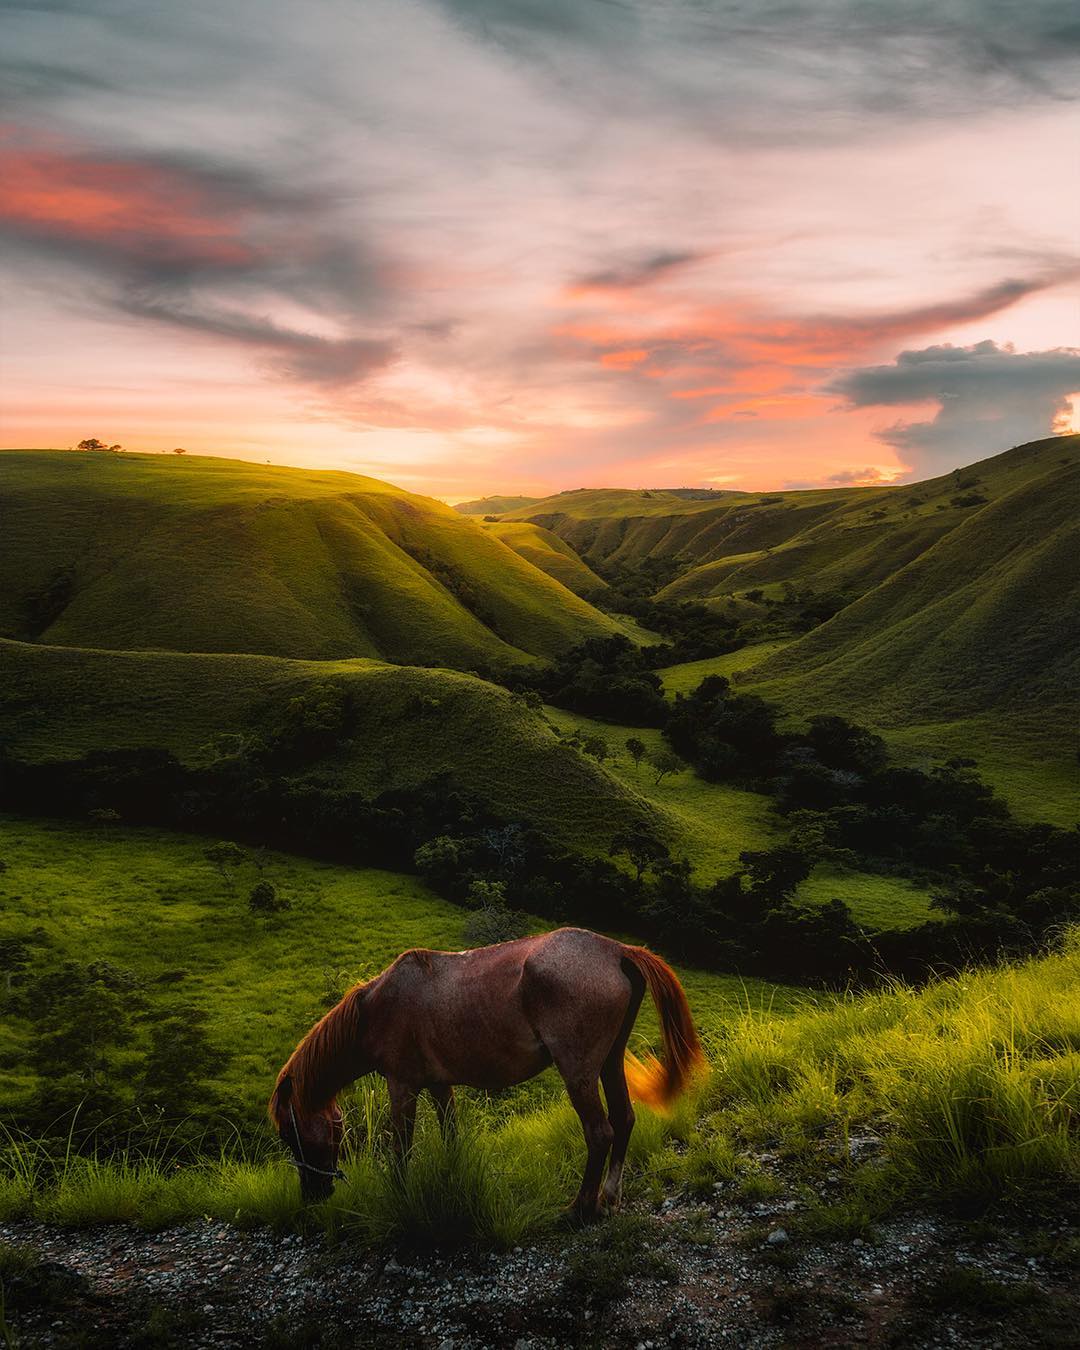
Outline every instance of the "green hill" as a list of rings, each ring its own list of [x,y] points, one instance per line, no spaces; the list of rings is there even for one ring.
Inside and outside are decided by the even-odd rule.
[[[1080,465],[1057,466],[974,510],[916,558],[831,619],[754,668],[755,680],[814,674],[815,696],[862,707],[877,720],[898,722],[984,712],[994,707],[1051,706],[1075,692],[1080,671]]]
[[[1080,465],[1060,463],[983,505],[914,560],[825,623],[743,673],[757,691],[796,712],[836,711],[881,728],[912,756],[974,754],[986,774],[1023,812],[1068,823],[1080,816],[1080,790],[1075,755],[1080,712]]]
[[[253,655],[122,652],[52,647],[0,640],[0,742],[18,757],[34,761],[78,757],[94,749],[163,747],[188,763],[197,762],[202,749],[221,733],[264,730],[280,721],[290,700],[330,684],[340,689],[349,705],[349,730],[334,752],[305,770],[320,780],[375,796],[392,788],[413,786],[444,773],[507,819],[527,819],[558,841],[585,852],[603,852],[617,830],[643,824],[669,837],[673,828],[646,800],[560,740],[542,718],[504,689],[457,672],[388,665],[368,660],[307,662]]]
[[[1020,447],[951,474],[919,484],[868,488],[843,488],[767,493],[719,492],[696,500],[675,492],[602,489],[566,492],[511,513],[511,519],[528,519],[556,533],[591,563],[637,564],[647,559],[668,559],[680,568],[679,575],[658,594],[668,600],[717,600],[752,589],[778,590],[782,583],[859,596],[886,580],[965,522],[974,510],[1044,476],[1063,458],[1075,459],[1080,437],[1052,437]]]
[[[440,503],[358,475],[264,466],[212,458],[8,451],[0,454],[0,636],[59,645],[214,652],[243,651],[298,658],[372,657],[403,663],[466,668],[548,658],[585,638],[618,630],[615,623],[476,523]]]
[[[527,507],[542,499],[523,496],[490,496],[484,498],[456,503],[453,509],[465,515],[497,515]]]
[[[608,588],[608,583],[596,574],[571,547],[551,531],[528,521],[499,521],[486,523],[484,527],[521,556],[575,593],[585,598],[594,598]]]

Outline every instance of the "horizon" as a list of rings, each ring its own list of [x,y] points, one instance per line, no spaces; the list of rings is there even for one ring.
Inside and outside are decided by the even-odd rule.
[[[404,487],[392,479],[354,469],[251,458],[231,455],[183,451],[181,456],[174,450],[144,450],[123,445],[86,451],[74,446],[0,446],[0,454],[35,454],[140,455],[172,462],[179,458],[188,461],[199,458],[305,472],[344,472],[372,478],[403,491],[429,497],[452,507],[467,503],[531,494],[503,492],[489,488],[470,495],[442,495]],[[715,488],[693,483],[661,485],[645,482],[633,484],[600,483],[590,486],[557,487],[543,497],[533,496],[536,501],[567,494],[595,491],[614,491],[658,493],[707,492],[720,496],[727,494],[751,496],[770,491],[797,493],[809,491],[872,491],[915,486],[933,479],[925,479],[870,483],[829,484],[818,487],[804,486],[782,489],[772,489],[752,486]],[[977,466],[983,460],[974,460],[933,476],[941,477]],[[1063,431],[1039,440],[1059,438],[1065,440],[1080,436],[1080,431]],[[1027,442],[982,458],[989,460],[1009,451],[1023,449]]]
[[[0,223],[7,319],[0,342],[6,389],[1,435],[7,443],[68,445],[94,435],[146,454],[169,451],[358,472],[453,502],[497,493],[543,497],[575,485],[762,491],[917,482],[1034,439],[1080,429],[1080,255],[1075,232],[1080,186],[1060,169],[1075,155],[1080,41],[1061,0],[1044,0],[1015,13],[975,0],[936,13],[844,1],[737,9],[511,0],[368,0],[361,6],[326,0],[303,12],[275,0],[219,8],[96,0],[83,10],[9,10]]]

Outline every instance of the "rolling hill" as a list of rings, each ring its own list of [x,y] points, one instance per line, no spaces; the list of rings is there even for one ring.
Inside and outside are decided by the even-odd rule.
[[[608,589],[608,583],[594,572],[573,549],[553,532],[531,522],[523,521],[499,521],[485,523],[484,528],[528,561],[583,598],[595,598]]]
[[[125,652],[56,647],[0,640],[0,740],[14,756],[31,761],[75,758],[97,749],[161,747],[188,763],[197,762],[204,747],[222,733],[262,730],[278,722],[292,699],[332,684],[343,693],[350,710],[350,733],[333,752],[304,770],[322,782],[357,790],[369,797],[445,774],[507,820],[527,820],[557,841],[585,852],[604,852],[617,830],[645,825],[671,838],[675,829],[648,801],[560,740],[543,719],[504,689],[466,674],[360,660],[308,662],[254,655]]]
[[[299,658],[370,657],[403,663],[457,667],[498,666],[551,656],[588,637],[617,631],[618,625],[481,526],[442,504],[358,475],[281,468],[210,458],[30,451],[0,452],[0,637],[51,644],[104,648],[256,653]]]
[[[497,515],[527,507],[542,499],[524,496],[492,496],[474,500],[455,503],[453,509],[464,515]]]
[[[883,582],[964,523],[979,508],[1043,477],[1063,459],[1075,460],[1080,437],[1068,436],[1034,442],[934,480],[910,485],[758,493],[720,492],[696,500],[675,492],[598,489],[564,493],[510,513],[509,519],[528,519],[554,532],[592,564],[617,563],[632,566],[647,559],[666,558],[679,566],[679,574],[658,595],[671,600],[719,600],[754,588],[776,591],[784,583],[859,596]]]
[[[1080,435],[1032,442],[940,478],[914,485],[749,496],[733,493],[696,501],[661,492],[587,491],[562,494],[534,507],[530,516],[601,564],[667,557],[682,568],[657,598],[729,604],[752,589],[776,596],[785,582],[818,592],[839,592],[850,600],[834,617],[800,637],[765,647],[736,679],[798,716],[834,711],[883,731],[897,754],[913,763],[966,754],[1023,815],[1070,824],[1080,813],[1076,751],[1080,651]],[[702,661],[691,678],[702,678],[716,663]]]

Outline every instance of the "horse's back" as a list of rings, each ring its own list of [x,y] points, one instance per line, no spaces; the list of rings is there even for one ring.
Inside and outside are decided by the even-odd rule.
[[[622,969],[623,945],[611,939],[586,929],[567,927],[545,934],[525,956],[524,969],[527,976],[561,988],[586,992],[604,992],[624,989],[626,979]]]

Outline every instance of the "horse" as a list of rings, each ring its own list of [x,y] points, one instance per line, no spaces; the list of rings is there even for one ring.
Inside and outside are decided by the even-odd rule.
[[[631,1098],[666,1110],[705,1063],[685,993],[672,969],[654,953],[580,928],[563,929],[457,953],[420,949],[406,951],[379,975],[352,988],[302,1039],[279,1073],[268,1113],[298,1172],[303,1201],[316,1204],[331,1197],[344,1131],[337,1096],[346,1085],[369,1073],[381,1073],[387,1081],[393,1142],[399,1165],[407,1165],[419,1093],[426,1090],[434,1100],[442,1130],[454,1129],[454,1085],[497,1090],[528,1080],[554,1063],[581,1122],[587,1153],[582,1183],[570,1210],[582,1223],[618,1208],[624,1162],[635,1118]],[[647,987],[660,1017],[665,1059],[640,1061],[625,1049]],[[602,1197],[599,1187],[610,1154]]]

